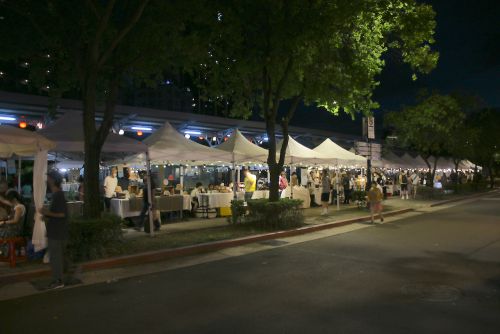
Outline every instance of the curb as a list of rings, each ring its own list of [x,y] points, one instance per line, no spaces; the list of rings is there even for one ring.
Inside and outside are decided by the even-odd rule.
[[[218,241],[170,249],[145,252],[141,253],[85,262],[80,265],[81,271],[88,271],[148,263],[157,262],[180,257],[200,254],[262,241],[290,237],[343,226],[370,220],[371,216],[366,216],[354,218],[341,221],[302,227],[296,229],[260,234],[241,238]],[[0,276],[0,285],[28,280],[45,276],[50,274],[50,268],[44,268],[35,270],[8,274]],[[410,208],[384,212],[385,217],[400,215],[414,210]]]
[[[481,197],[499,192],[498,190],[491,190],[483,193],[466,196],[453,199],[445,200],[439,202],[433,203],[428,206],[433,207],[434,207],[443,205],[456,202],[462,201],[470,199],[473,199]]]

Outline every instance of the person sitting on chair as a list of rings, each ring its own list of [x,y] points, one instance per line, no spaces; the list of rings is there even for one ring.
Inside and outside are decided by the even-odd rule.
[[[11,218],[0,222],[0,239],[4,239],[16,237],[20,236],[22,231],[21,231],[24,219],[26,213],[26,209],[22,202],[21,196],[18,192],[14,190],[10,190],[6,195],[4,200],[2,202],[11,206],[12,208],[12,213]],[[4,255],[7,254],[5,250],[0,249],[0,253]]]

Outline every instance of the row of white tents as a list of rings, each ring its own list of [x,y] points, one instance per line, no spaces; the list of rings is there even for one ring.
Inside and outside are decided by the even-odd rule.
[[[214,148],[205,146],[186,138],[167,122],[163,127],[156,131],[142,142],[110,132],[102,149],[103,158],[109,161],[136,162],[146,163],[149,167],[149,162],[181,164],[211,163],[246,164],[267,162],[268,151],[250,141],[237,129],[233,133],[226,141]],[[84,149],[84,132],[80,115],[73,113],[67,113],[37,133],[7,126],[0,126],[0,158],[34,156],[33,199],[37,208],[42,206],[45,198],[46,188],[47,156],[49,151],[82,157]],[[311,150],[289,136],[286,150],[285,165],[306,166],[311,165],[365,167],[367,159],[343,148],[328,139],[315,148]],[[375,167],[394,168],[428,168],[422,158],[414,158],[407,154],[402,157],[390,154],[381,161],[373,163]],[[44,235],[44,231],[39,230],[41,219],[40,215],[35,215],[34,245],[38,248],[43,248],[44,237],[36,239],[35,235]],[[437,166],[443,169],[454,168],[453,163],[446,161],[440,161]],[[461,164],[460,168],[472,168],[472,164],[466,161]],[[277,151],[281,150],[282,140],[277,143]]]

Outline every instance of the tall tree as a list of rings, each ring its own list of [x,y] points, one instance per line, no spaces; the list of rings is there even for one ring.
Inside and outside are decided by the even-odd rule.
[[[457,134],[462,128],[465,116],[456,100],[450,96],[434,93],[426,97],[423,97],[417,105],[403,108],[401,111],[388,113],[386,116],[386,125],[394,127],[394,133],[397,137],[398,143],[405,147],[418,152],[422,157],[431,171],[433,180],[436,171],[438,159],[443,156],[449,155],[451,149],[455,149],[456,157],[460,158],[461,154],[458,147],[462,144],[458,141],[464,137],[457,138]],[[435,161],[430,161],[432,156]]]
[[[486,169],[490,177],[490,185],[493,189],[496,175],[496,170],[500,164],[500,114],[499,110],[488,108],[472,114],[468,120],[468,124],[473,130],[475,135],[472,140],[472,161]]]
[[[6,0],[0,2],[3,18],[0,22],[2,45],[10,45],[0,52],[1,59],[26,59],[32,68],[33,82],[44,86],[51,96],[58,96],[71,89],[79,94],[83,104],[83,125],[85,136],[85,216],[97,218],[100,214],[99,183],[98,179],[101,150],[112,125],[119,90],[125,79],[138,82],[154,83],[163,70],[178,63],[182,58],[179,54],[184,42],[188,42],[190,38],[180,39],[179,36],[186,33],[186,15],[192,15],[188,1],[182,0],[163,1],[159,0],[98,1],[94,0],[79,1],[53,0],[30,1],[26,0]],[[96,128],[96,116],[98,112],[102,113],[102,122]]]
[[[429,5],[420,4],[413,0],[316,0],[312,1],[294,0],[212,0],[213,9],[212,15],[218,19],[211,28],[207,58],[201,65],[199,70],[205,86],[213,97],[227,99],[234,116],[247,117],[256,109],[265,121],[269,141],[270,201],[278,200],[278,176],[284,164],[285,152],[288,142],[288,125],[299,103],[316,105],[336,114],[342,111],[353,115],[357,112],[368,113],[378,105],[372,100],[372,91],[378,84],[376,77],[384,66],[383,54],[390,51],[397,54],[417,72],[427,73],[435,67],[438,57],[431,49],[435,25],[434,12]],[[284,142],[278,153],[277,147],[278,125]]]

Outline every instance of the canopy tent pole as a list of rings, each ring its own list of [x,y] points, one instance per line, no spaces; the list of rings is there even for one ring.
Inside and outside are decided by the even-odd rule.
[[[241,176],[240,174],[241,166],[238,166],[237,169],[237,183],[236,187],[238,187],[235,189],[239,189],[239,187],[241,180]]]
[[[340,209],[340,201],[339,184],[339,175],[340,169],[337,164],[336,180],[336,184],[337,198],[337,211],[341,210]]]
[[[21,179],[22,173],[21,171],[22,167],[22,159],[19,155],[18,164],[18,192],[21,193]]]
[[[180,183],[182,191],[184,191],[184,168],[182,164],[180,166]]]
[[[231,179],[233,183],[233,196],[234,200],[237,200],[237,194],[236,177],[236,170],[234,152],[232,152],[232,164]]]
[[[154,193],[153,195],[151,184],[152,184],[151,171],[151,166],[150,162],[149,151],[146,151],[146,166],[147,180],[148,206],[148,214],[149,218],[150,236],[154,238],[154,223],[152,207],[152,200]]]

